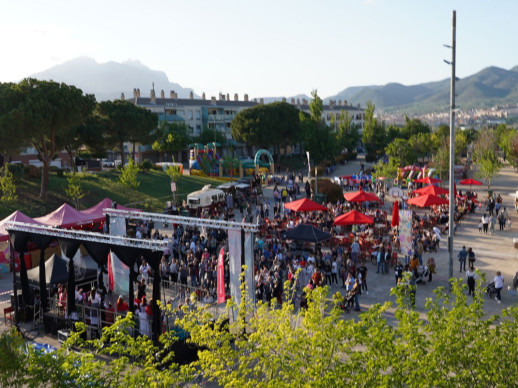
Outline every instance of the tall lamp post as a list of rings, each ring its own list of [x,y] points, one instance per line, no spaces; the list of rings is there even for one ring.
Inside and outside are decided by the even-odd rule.
[[[449,191],[450,195],[449,206],[449,217],[448,240],[449,262],[449,278],[453,278],[453,246],[454,224],[454,213],[455,199],[456,201],[454,190],[454,156],[455,140],[454,136],[455,114],[455,86],[456,78],[455,74],[456,58],[456,11],[453,9],[452,20],[452,46],[445,45],[445,47],[450,48],[452,54],[451,61],[444,61],[451,66],[450,98],[450,141],[449,164]]]

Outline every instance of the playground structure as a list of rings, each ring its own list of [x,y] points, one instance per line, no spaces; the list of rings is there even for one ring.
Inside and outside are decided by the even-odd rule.
[[[435,168],[431,168],[409,165],[402,168],[398,168],[398,174],[396,180],[399,183],[405,187],[409,181],[426,177],[432,177],[436,171]]]
[[[216,147],[220,145],[217,143],[210,143],[205,146],[198,144],[190,144],[190,151],[189,166],[191,175],[206,176],[208,171],[209,175],[225,178],[224,169],[230,170],[230,176],[235,176],[241,178],[255,174],[258,175],[264,173],[274,174],[274,163],[273,158],[269,151],[261,149],[256,152],[254,159],[240,160],[235,159],[228,161],[230,167],[224,165],[226,162],[222,160],[217,152]],[[263,156],[267,158],[267,162],[260,160]]]

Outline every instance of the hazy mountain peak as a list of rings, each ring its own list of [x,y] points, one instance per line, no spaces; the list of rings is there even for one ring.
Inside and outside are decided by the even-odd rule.
[[[170,82],[165,72],[153,70],[136,60],[128,60],[121,63],[112,61],[104,63],[99,63],[90,57],[78,57],[31,76],[38,79],[62,82],[79,87],[83,92],[95,94],[98,101],[120,98],[123,92],[127,98],[132,98],[134,89],[140,89],[143,96],[148,96],[153,84],[158,96],[162,89],[167,96],[171,90],[175,91],[180,98],[188,98],[192,89],[184,88],[177,83]]]

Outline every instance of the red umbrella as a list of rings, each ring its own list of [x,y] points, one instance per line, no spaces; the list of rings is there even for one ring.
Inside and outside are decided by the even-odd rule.
[[[370,224],[374,224],[374,218],[363,214],[355,210],[349,212],[341,215],[336,218],[333,225],[349,225]]]
[[[430,185],[414,191],[416,193],[420,195],[427,194],[438,196],[437,195],[447,194],[450,191],[448,190],[434,185]]]
[[[290,202],[285,204],[285,208],[298,212],[317,211],[325,211],[329,210],[326,207],[319,204],[309,199],[305,198],[302,199]]]
[[[395,200],[397,201],[394,201],[393,212],[392,216],[391,225],[392,227],[397,226],[399,226],[399,201]]]
[[[439,179],[434,178],[426,177],[424,178],[413,180],[413,182],[417,183],[432,184],[443,182]]]
[[[433,195],[427,194],[424,195],[420,195],[420,196],[409,199],[407,203],[410,205],[414,205],[420,207],[429,207],[435,205],[449,204],[448,200]]]
[[[459,182],[459,184],[464,185],[483,185],[483,183],[474,179],[470,178],[469,179],[465,179]]]
[[[344,197],[347,201],[352,202],[364,202],[369,201],[380,202],[380,199],[374,194],[365,192],[362,190],[355,192],[351,192],[344,194]]]

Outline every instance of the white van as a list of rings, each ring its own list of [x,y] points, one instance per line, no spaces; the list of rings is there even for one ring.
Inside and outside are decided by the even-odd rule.
[[[223,204],[225,200],[225,194],[222,190],[218,189],[211,188],[211,185],[205,185],[201,190],[190,193],[187,197],[187,208],[194,210],[200,208],[205,208],[215,206],[219,204]]]

